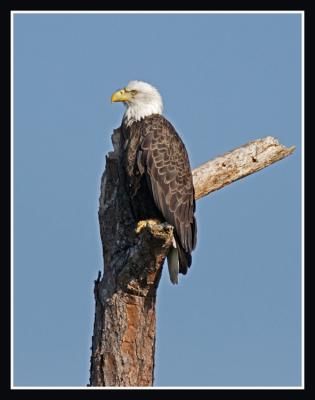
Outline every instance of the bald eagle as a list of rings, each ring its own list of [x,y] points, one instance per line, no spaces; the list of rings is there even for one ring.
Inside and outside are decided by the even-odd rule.
[[[122,135],[121,144],[122,152],[121,159],[125,176],[126,189],[130,197],[132,211],[136,221],[155,219],[166,222],[174,227],[173,234],[173,245],[168,254],[168,265],[171,283],[178,283],[178,273],[186,274],[191,264],[191,253],[196,246],[197,226],[194,214],[195,210],[195,202],[193,180],[188,155],[184,144],[172,124],[162,115],[163,105],[161,96],[156,88],[146,82],[138,81],[131,81],[126,87],[115,92],[111,98],[112,102],[123,102],[126,108],[120,128]]]

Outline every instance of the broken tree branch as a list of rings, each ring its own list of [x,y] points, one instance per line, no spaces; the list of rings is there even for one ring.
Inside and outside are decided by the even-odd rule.
[[[116,129],[112,137],[114,151],[109,153],[106,159],[106,168],[102,177],[99,210],[100,231],[103,250],[104,269],[103,278],[100,273],[94,286],[95,304],[95,316],[93,336],[90,375],[90,386],[152,386],[154,377],[154,363],[156,328],[156,316],[155,309],[157,288],[161,277],[163,263],[172,243],[172,227],[166,223],[151,223],[144,227],[138,235],[135,231],[136,222],[131,212],[129,199],[125,190],[120,162],[120,130]],[[260,170],[289,155],[294,151],[295,147],[286,148],[271,136],[251,142],[202,165],[193,171],[196,200],[228,184]]]
[[[295,146],[288,148],[279,143],[277,139],[270,136],[250,142],[221,156],[209,161],[193,170],[193,178],[195,190],[195,195],[196,201],[212,192],[222,188],[227,185],[233,182],[258,171],[286,157],[294,152]]]

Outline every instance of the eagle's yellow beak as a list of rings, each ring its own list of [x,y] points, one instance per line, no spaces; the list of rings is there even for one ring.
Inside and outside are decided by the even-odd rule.
[[[125,89],[120,89],[112,94],[111,98],[111,102],[121,102],[128,101],[131,99],[130,95],[129,91],[128,93]]]

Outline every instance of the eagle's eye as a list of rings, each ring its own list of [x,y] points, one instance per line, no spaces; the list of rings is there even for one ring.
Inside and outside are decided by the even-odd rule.
[[[137,91],[135,90],[131,90],[131,93],[134,97],[137,93]]]

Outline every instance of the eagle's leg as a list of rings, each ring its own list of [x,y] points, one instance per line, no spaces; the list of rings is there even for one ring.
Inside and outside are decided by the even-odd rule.
[[[157,219],[149,219],[145,220],[140,220],[137,224],[135,231],[138,235],[145,227],[160,224],[160,221]]]

